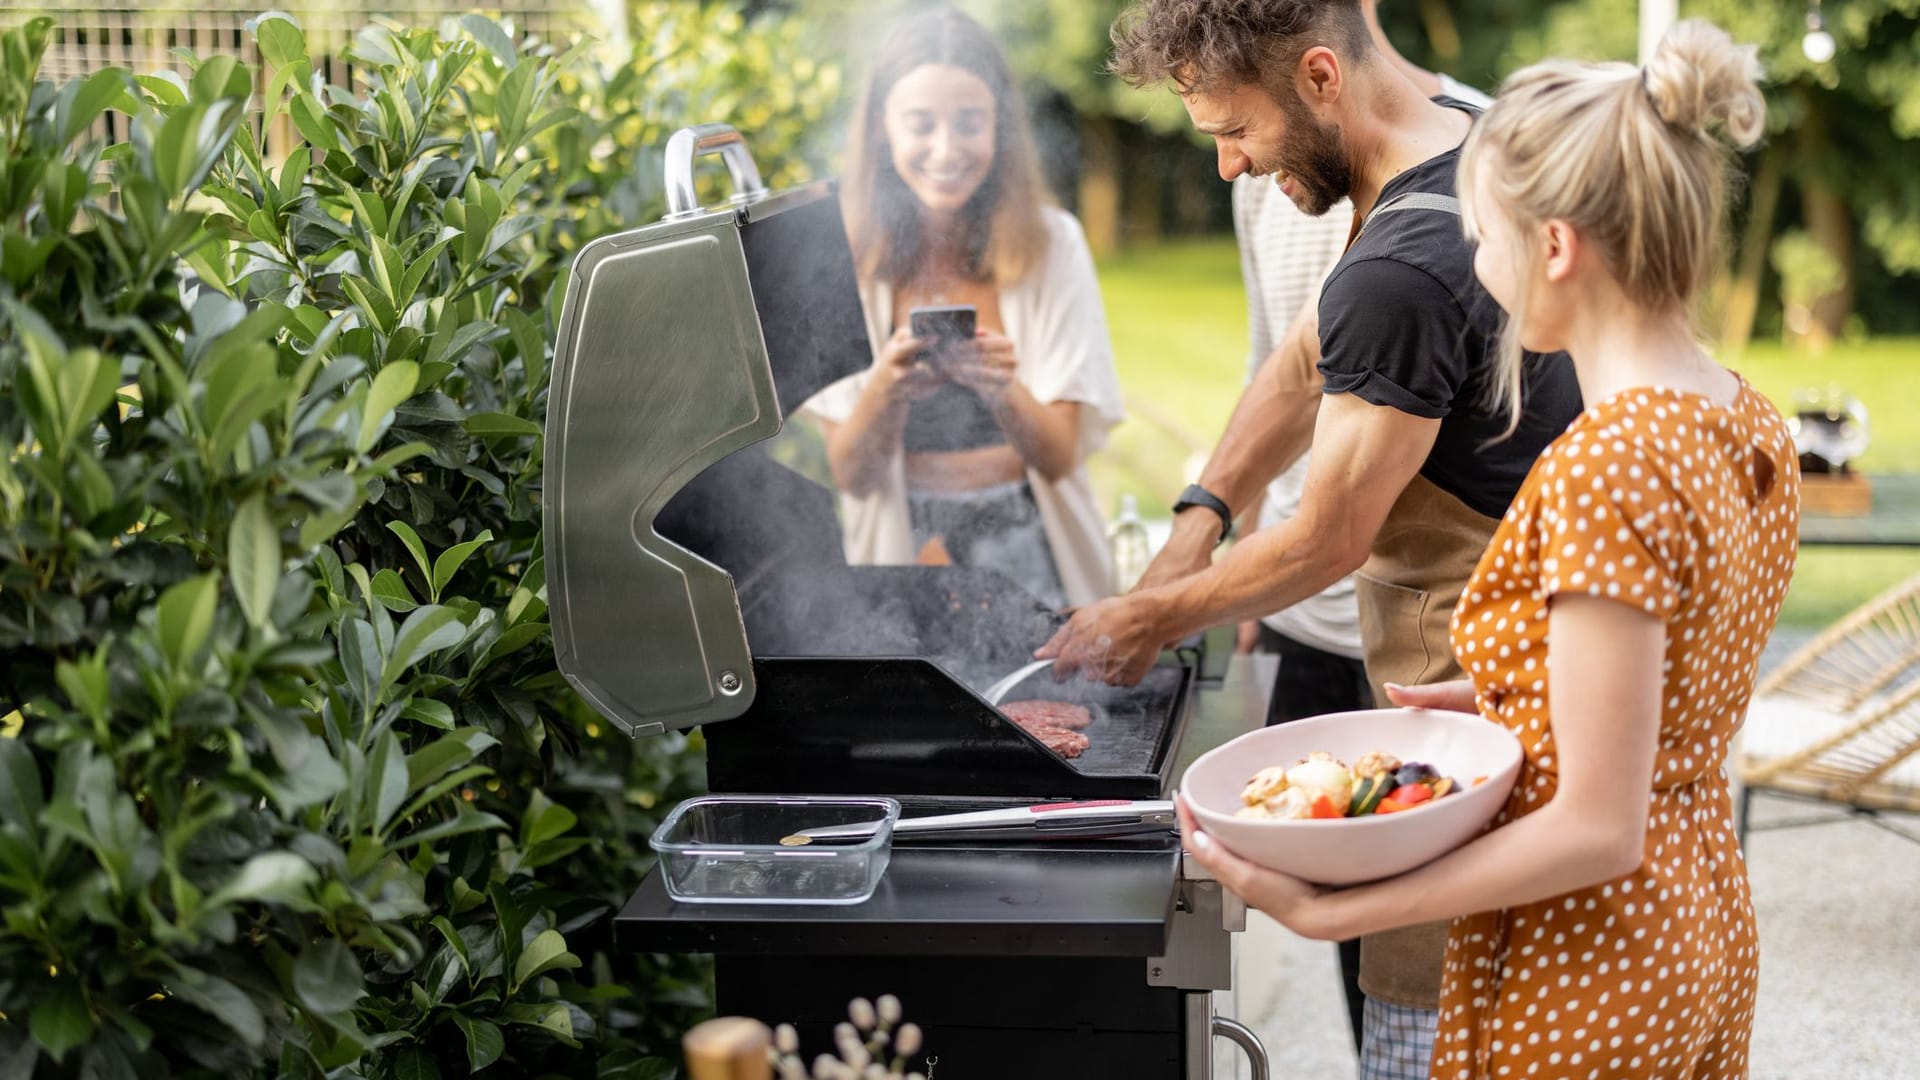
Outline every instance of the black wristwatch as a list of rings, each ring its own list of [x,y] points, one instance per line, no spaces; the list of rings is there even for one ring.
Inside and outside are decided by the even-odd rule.
[[[1205,507],[1219,516],[1221,520],[1221,531],[1219,539],[1216,544],[1225,542],[1232,534],[1233,518],[1231,511],[1226,502],[1198,484],[1191,484],[1184,489],[1173,506],[1173,512],[1176,516],[1189,507]]]

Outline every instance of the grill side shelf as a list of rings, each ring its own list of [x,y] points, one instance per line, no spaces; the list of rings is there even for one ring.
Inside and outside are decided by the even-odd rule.
[[[656,867],[614,920],[620,947],[646,951],[760,954],[1126,956],[1155,956],[1165,952],[1178,877],[1179,841],[1169,834],[1155,843],[943,848],[896,848],[876,894],[865,903],[849,906],[680,904],[667,897]]]

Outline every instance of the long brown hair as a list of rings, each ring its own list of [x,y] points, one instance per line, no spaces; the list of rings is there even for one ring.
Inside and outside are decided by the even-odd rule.
[[[1040,261],[1047,240],[1041,208],[1051,201],[1040,173],[1022,98],[1014,84],[1001,48],[981,25],[957,10],[937,9],[902,20],[885,36],[856,106],[842,188],[843,211],[860,278],[897,284],[911,277],[921,258],[920,203],[896,172],[884,124],[885,102],[895,83],[924,64],[948,65],[971,73],[985,82],[995,101],[995,144],[992,170],[962,210],[968,276],[1005,286],[1019,280]]]

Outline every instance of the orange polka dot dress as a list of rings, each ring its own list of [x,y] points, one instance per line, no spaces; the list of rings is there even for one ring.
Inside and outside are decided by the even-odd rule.
[[[1799,480],[1793,441],[1777,410],[1742,381],[1736,399],[1724,408],[1701,396],[1657,387],[1627,390],[1589,408],[1541,456],[1506,514],[1455,611],[1450,634],[1458,658],[1474,683],[1481,712],[1518,735],[1526,758],[1498,825],[1544,806],[1555,794],[1557,761],[1549,701],[1548,606],[1554,594],[1577,593],[1616,600],[1656,615],[1666,623],[1663,705],[1643,863],[1625,877],[1558,898],[1455,920],[1449,933],[1432,1075],[1437,1078],[1712,1078],[1745,1076],[1757,977],[1756,933],[1744,863],[1736,842],[1725,761],[1756,681],[1759,658],[1784,598],[1797,549]]]

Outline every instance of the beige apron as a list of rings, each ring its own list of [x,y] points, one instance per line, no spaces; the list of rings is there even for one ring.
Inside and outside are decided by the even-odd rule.
[[[1418,474],[1396,500],[1372,547],[1371,557],[1355,578],[1366,670],[1376,702],[1386,706],[1385,681],[1414,686],[1463,678],[1449,641],[1449,623],[1456,604],[1499,522],[1480,513]],[[1441,921],[1363,936],[1359,980],[1363,992],[1388,1005],[1437,1009],[1447,922]]]

